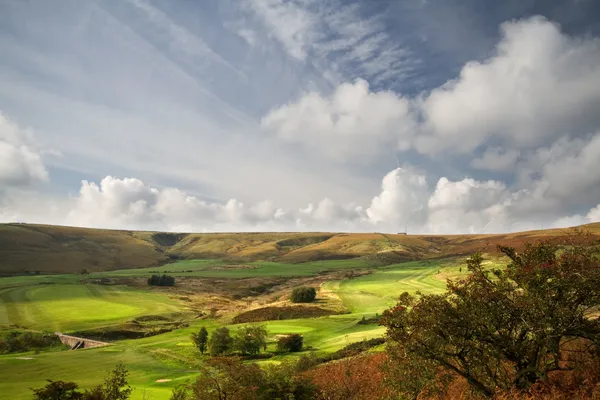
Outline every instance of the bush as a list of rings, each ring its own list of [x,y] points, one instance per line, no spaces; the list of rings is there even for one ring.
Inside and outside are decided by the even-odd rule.
[[[285,352],[298,352],[302,350],[303,346],[303,336],[299,334],[291,334],[280,337],[278,340],[277,347],[278,351]]]
[[[380,316],[377,314],[373,317],[368,318],[363,315],[361,319],[356,323],[359,325],[365,325],[374,324],[378,324],[380,320]]]
[[[306,303],[313,302],[316,297],[316,289],[313,287],[299,287],[292,290],[290,300],[295,303]]]
[[[78,385],[74,382],[50,381],[45,387],[37,389],[32,389],[35,400],[126,400],[130,398],[132,390],[127,381],[128,372],[125,368],[123,364],[118,364],[114,370],[109,373],[104,383],[84,392],[77,392]]]
[[[77,391],[78,386],[75,382],[54,381],[48,380],[49,383],[44,388],[32,389],[35,400],[79,400],[84,399],[84,394]]]
[[[299,400],[311,400],[317,398],[315,388],[311,383],[308,378],[298,373],[295,365],[289,362],[284,362],[279,365],[268,366],[264,370],[254,363],[248,364],[238,357],[217,357],[209,360],[201,367],[201,371],[195,383],[189,386],[187,396],[181,388],[177,388],[173,393],[172,399],[177,400],[183,399],[196,400],[219,400],[223,399],[242,400],[294,399]]]
[[[171,276],[163,274],[164,275],[153,275],[149,278],[148,279],[148,285],[151,286],[174,286],[175,284],[175,278]]]
[[[37,332],[9,331],[8,333],[0,337],[0,354],[24,352],[33,350],[37,351],[50,348],[63,346],[62,345],[59,339],[55,334],[48,332],[39,333]]]

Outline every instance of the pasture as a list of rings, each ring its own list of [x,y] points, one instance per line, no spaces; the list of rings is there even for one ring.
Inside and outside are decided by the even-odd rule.
[[[0,325],[16,325],[30,329],[58,331],[66,331],[83,330],[118,323],[137,316],[152,314],[156,315],[172,313],[181,311],[182,307],[175,301],[162,294],[137,290],[123,286],[108,286],[88,284],[38,284],[32,285],[0,288]]]
[[[176,277],[181,276],[212,278],[225,278],[230,279],[260,277],[290,277],[313,276],[328,271],[359,269],[370,268],[371,262],[361,259],[317,261],[295,264],[265,261],[244,263],[235,263],[218,260],[184,260],[157,267],[117,270],[90,274],[90,277],[130,277],[147,276],[156,273],[165,273]]]
[[[371,274],[362,276],[347,280],[325,282],[322,287],[338,295],[349,310],[356,314],[373,314],[378,313],[394,305],[397,298],[401,293],[406,292],[413,294],[420,292],[424,294],[434,294],[444,292],[446,285],[446,279],[454,279],[462,274],[466,274],[466,267],[461,274],[460,270],[461,266],[455,261],[420,261],[418,262],[410,262],[389,266],[382,268]]]
[[[5,278],[0,279],[0,325],[20,325],[30,329],[72,331],[103,328],[122,323],[138,316],[163,315],[185,312],[187,305],[176,300],[177,288],[154,290],[146,287],[110,286],[80,283],[81,279],[110,278],[146,278],[153,273],[167,273],[176,277],[228,279],[283,277],[313,277],[328,271],[369,269],[372,273],[350,279],[327,281],[322,284],[319,296],[338,297],[350,313],[324,317],[264,322],[269,335],[268,351],[275,351],[277,334],[298,333],[303,334],[305,346],[319,354],[331,353],[353,342],[383,336],[385,329],[375,324],[358,324],[363,315],[379,313],[394,304],[395,298],[404,291],[430,293],[443,292],[446,278],[458,276],[460,260],[407,262],[384,267],[372,267],[368,261],[358,259],[289,264],[270,262],[256,262],[240,265],[214,260],[193,260],[176,262],[159,267],[98,272],[84,277],[70,274]],[[117,341],[110,347],[38,354],[10,354],[0,356],[0,392],[12,399],[30,399],[29,388],[42,386],[46,379],[75,381],[85,388],[101,382],[106,373],[121,360],[131,372],[130,381],[135,390],[132,399],[168,400],[172,386],[193,378],[203,358],[190,341],[190,334],[205,325],[210,331],[226,324],[234,333],[241,325],[230,325],[232,315],[223,315],[216,319],[188,319],[189,326],[154,336]],[[299,357],[299,354],[284,354],[259,362],[268,363]]]

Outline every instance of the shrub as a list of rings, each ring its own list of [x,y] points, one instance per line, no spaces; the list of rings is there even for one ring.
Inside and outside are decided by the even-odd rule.
[[[37,389],[32,389],[35,400],[126,400],[130,398],[132,390],[127,381],[128,372],[125,368],[123,364],[118,364],[114,370],[109,373],[104,383],[82,393],[77,391],[78,386],[75,382],[50,381],[45,387]]]
[[[367,351],[374,347],[378,346],[385,343],[385,339],[380,337],[351,343],[340,349],[332,353],[325,357],[324,361],[332,361],[355,356]]]
[[[77,391],[78,386],[75,382],[54,381],[48,380],[48,384],[42,388],[36,389],[32,389],[35,400],[80,400],[84,398],[82,393]]]
[[[303,336],[299,334],[291,334],[280,337],[278,340],[277,347],[278,351],[285,352],[298,352],[302,350],[303,346]]]
[[[299,287],[292,290],[290,300],[295,303],[306,303],[313,302],[316,297],[316,289],[313,287]]]
[[[308,377],[299,374],[294,364],[287,362],[277,365],[268,366],[264,370],[255,364],[246,364],[240,357],[217,357],[209,360],[201,367],[201,371],[195,383],[189,386],[192,396],[187,396],[181,388],[177,388],[173,395],[172,399],[215,400],[227,399],[234,400],[254,400],[281,399],[310,400],[317,399],[315,389]]]
[[[363,315],[361,319],[356,323],[359,325],[363,325],[376,324],[380,321],[380,317],[377,313],[374,317],[370,317],[368,318]]]
[[[346,359],[338,362],[325,364],[307,372],[306,375],[312,378],[312,382],[316,385],[318,392],[317,399],[347,400],[369,400],[392,399],[403,399],[386,386],[384,368],[385,354],[378,354]]]
[[[209,346],[209,350],[211,355],[221,355],[229,353],[232,349],[233,339],[231,338],[229,329],[225,327],[221,327],[213,331],[208,344]]]
[[[62,345],[59,339],[55,334],[47,332],[40,333],[36,332],[10,331],[8,333],[0,337],[0,354],[24,352],[33,350],[37,351],[54,347],[59,347]]]
[[[163,274],[164,275],[153,275],[149,278],[148,279],[148,285],[151,286],[174,286],[175,284],[175,278],[171,276]]]

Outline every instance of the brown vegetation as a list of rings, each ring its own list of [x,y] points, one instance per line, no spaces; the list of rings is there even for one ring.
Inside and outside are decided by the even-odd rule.
[[[359,234],[311,233],[231,233],[197,234],[121,231],[24,224],[0,224],[0,274],[31,272],[39,271],[56,273],[65,272],[98,271],[155,266],[181,259],[209,258],[243,262],[266,260],[275,260],[285,262],[298,262],[365,257],[377,264],[419,259],[436,258],[470,254],[480,250],[494,253],[498,244],[521,248],[525,242],[538,238],[563,237],[568,234],[566,230],[559,229],[495,235],[406,235],[373,233]],[[600,234],[600,224],[590,224],[581,228],[595,234]]]
[[[262,322],[260,321],[280,320],[306,318],[313,318],[330,315],[337,314],[337,312],[319,307],[303,306],[283,306],[281,307],[265,307],[252,310],[241,313],[234,317],[232,322],[235,323]]]

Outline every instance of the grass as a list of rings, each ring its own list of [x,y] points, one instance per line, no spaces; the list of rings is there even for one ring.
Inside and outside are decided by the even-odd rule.
[[[174,276],[184,276],[214,278],[227,278],[231,279],[240,278],[265,277],[281,277],[312,276],[327,271],[349,269],[356,269],[367,268],[371,265],[368,261],[359,259],[344,260],[318,261],[297,264],[292,264],[276,262],[252,262],[239,265],[217,260],[184,260],[157,267],[117,270],[90,274],[90,278],[101,277],[131,277],[148,276],[158,273],[164,273]]]
[[[404,292],[414,293],[419,292],[426,294],[442,293],[445,289],[447,278],[453,278],[460,275],[459,268],[455,261],[426,261],[422,262],[409,262],[390,266],[371,274],[347,280],[326,282],[322,288],[334,292],[341,298],[344,304],[351,312],[361,314],[372,314],[380,312],[393,305],[400,294]]]
[[[0,369],[3,373],[0,378],[0,392],[7,398],[18,400],[32,398],[27,388],[44,386],[45,379],[77,381],[83,388],[88,388],[102,381],[107,371],[111,370],[118,362],[123,362],[130,372],[130,382],[135,389],[133,399],[141,399],[145,390],[152,400],[167,400],[173,386],[195,377],[195,364],[202,358],[192,344],[189,335],[203,325],[207,325],[211,332],[217,325],[211,321],[202,321],[190,327],[148,338],[122,341],[113,346],[103,348],[55,353],[23,354],[0,356]],[[295,332],[304,334],[306,345],[311,346],[319,353],[333,352],[352,342],[383,335],[383,328],[356,324],[356,319],[348,316],[337,316],[314,319],[271,321],[266,324],[271,339],[268,350],[275,350],[275,334]],[[277,356],[267,362],[277,362],[291,356]],[[157,379],[173,379],[165,383],[156,383]],[[234,325],[230,327],[233,332],[242,325]],[[24,355],[33,359],[21,359]],[[300,357],[298,353],[290,357]]]
[[[145,390],[151,393],[152,400],[165,400],[169,398],[172,387],[177,383],[193,377],[194,373],[181,366],[171,365],[162,362],[151,353],[126,346],[119,345],[110,347],[76,351],[69,351],[58,353],[44,353],[27,357],[7,356],[0,356],[0,369],[2,373],[0,380],[0,391],[2,398],[18,400],[32,399],[29,389],[43,386],[47,379],[58,380],[75,381],[83,388],[90,388],[102,382],[108,371],[112,370],[118,362],[122,362],[126,365],[130,373],[129,381],[135,389],[132,399],[141,399]],[[174,379],[166,383],[156,383],[157,379]]]
[[[196,369],[203,359],[191,342],[190,334],[205,325],[211,332],[231,319],[227,317],[218,320],[191,320],[190,326],[155,336],[119,341],[109,347],[96,349],[36,354],[16,354],[0,356],[0,393],[9,398],[18,400],[31,398],[28,388],[43,386],[46,379],[76,381],[85,389],[100,383],[108,371],[121,361],[131,373],[130,382],[135,389],[132,399],[142,399],[145,393],[153,400],[167,400],[173,386],[195,377]],[[83,330],[119,323],[137,316],[181,311],[181,305],[165,296],[165,292],[121,286],[107,286],[78,283],[82,276],[64,275],[17,277],[0,279],[0,324],[21,324],[33,329],[70,330]],[[414,292],[437,293],[444,290],[445,278],[460,275],[458,263],[454,261],[409,262],[380,268],[373,273],[348,280],[326,282],[321,289],[338,295],[352,313],[315,318],[265,322],[269,337],[268,350],[275,351],[277,335],[285,333],[302,333],[306,345],[319,354],[330,353],[340,349],[350,343],[381,336],[385,333],[384,328],[374,324],[364,325],[357,323],[364,314],[380,313],[394,303],[396,297],[404,291]],[[271,262],[248,263],[252,268],[221,268],[223,262],[211,260],[178,261],[161,267],[93,273],[90,278],[103,276],[122,277],[146,277],[156,271],[176,276],[190,276],[228,278],[287,276],[310,276],[324,271],[363,268],[369,266],[365,260],[322,261],[301,264],[286,264]],[[271,363],[299,357],[301,353],[274,356],[258,363]],[[233,333],[244,324],[228,324]],[[157,379],[173,379],[159,384]],[[57,282],[53,284],[42,284],[49,281]],[[24,355],[33,359],[21,359]]]
[[[394,258],[396,262],[413,259],[433,259],[473,253],[477,250],[494,251],[497,244],[510,244],[519,247],[524,241],[569,235],[567,229],[548,230],[489,235],[405,235],[374,233],[349,234],[341,233],[222,233],[200,234],[120,231],[26,224],[0,224],[0,274],[11,275],[28,271],[39,271],[49,273],[78,273],[84,269],[97,272],[121,269],[155,267],[174,259],[214,259],[233,260],[237,262],[268,261],[291,263],[354,258],[369,256],[376,258],[381,255]],[[584,225],[581,229],[594,234],[600,234],[600,223]],[[268,274],[269,263],[260,266]],[[222,276],[214,272],[211,276]]]
[[[338,296],[351,313],[317,318],[265,322],[270,337],[269,350],[275,350],[276,335],[286,333],[302,333],[305,344],[318,353],[330,353],[356,341],[383,336],[384,328],[374,324],[364,325],[356,323],[364,316],[379,313],[393,305],[398,295],[404,292],[441,293],[445,287],[445,280],[466,274],[465,264],[455,258],[447,261],[432,260],[427,257],[454,257],[484,248],[493,250],[498,242],[517,246],[528,240],[562,234],[566,231],[529,232],[505,235],[418,236],[414,235],[292,233],[166,234],[25,225],[0,225],[0,273],[34,271],[64,274],[16,276],[0,278],[0,326],[20,325],[29,329],[61,331],[67,332],[116,326],[141,315],[164,315],[184,311],[186,307],[167,296],[176,289],[134,288],[120,285],[108,286],[81,283],[81,279],[110,277],[137,282],[155,273],[224,280],[245,278],[308,277],[327,272],[369,268],[373,273],[346,280],[328,281],[322,285],[322,290]],[[43,386],[46,379],[75,381],[86,389],[98,384],[118,362],[123,362],[130,373],[130,382],[135,388],[133,399],[142,399],[145,391],[155,400],[168,399],[173,386],[195,376],[197,367],[203,360],[190,340],[190,334],[205,325],[210,331],[227,323],[233,332],[241,326],[228,324],[233,314],[214,320],[189,320],[190,326],[155,336],[119,341],[110,347],[73,351],[13,354],[0,356],[0,397],[19,400],[32,398],[29,388]],[[373,263],[380,255],[387,259],[421,258],[425,260],[375,268]],[[270,363],[300,356],[292,354],[276,356],[260,363]],[[322,261],[311,261],[325,258],[366,256],[372,258]],[[215,291],[202,294],[211,301],[219,301]],[[170,255],[189,259],[167,264]],[[600,234],[600,223],[586,228]],[[84,268],[91,272],[88,276],[76,275]],[[173,379],[159,384],[158,379]],[[497,266],[500,261],[488,263]]]
[[[73,284],[49,284],[45,285],[22,286],[0,289],[0,325],[16,325],[32,329],[41,329],[65,332],[95,328],[121,322],[136,316],[150,314],[154,315],[171,313],[181,311],[181,306],[176,302],[161,294],[137,290],[123,286],[112,286]]]

